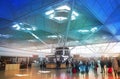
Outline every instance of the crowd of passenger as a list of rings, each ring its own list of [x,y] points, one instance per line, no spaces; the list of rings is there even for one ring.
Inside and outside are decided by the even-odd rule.
[[[90,69],[93,70],[97,75],[98,71],[98,66],[100,68],[100,72],[104,74],[105,73],[110,73],[114,72],[116,77],[117,76],[118,76],[119,71],[120,69],[119,70],[120,64],[120,59],[118,58],[107,58],[103,57],[99,59],[91,59],[83,58],[78,60],[72,59],[74,60],[69,60],[69,58],[66,62],[67,72],[70,73],[78,73],[85,74],[89,74]]]
[[[96,60],[83,59],[79,60],[74,60],[70,61],[69,58],[66,62],[67,72],[70,72],[75,73],[79,72],[83,74],[85,73],[88,74],[89,72],[89,70],[92,66],[96,72],[98,65],[98,64]],[[71,69],[70,70],[70,68],[71,68]]]

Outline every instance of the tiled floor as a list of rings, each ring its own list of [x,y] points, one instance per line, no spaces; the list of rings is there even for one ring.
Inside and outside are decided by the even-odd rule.
[[[88,75],[79,73],[71,74],[73,73],[67,73],[65,69],[58,70],[52,69],[46,69],[46,71],[42,71],[38,68],[33,68],[31,69],[18,70],[20,71],[16,70],[18,71],[13,70],[15,71],[0,71],[0,79],[120,79],[120,77],[116,78],[115,78],[114,74],[104,74],[100,73],[100,69],[99,68],[97,73],[94,73],[91,69]]]

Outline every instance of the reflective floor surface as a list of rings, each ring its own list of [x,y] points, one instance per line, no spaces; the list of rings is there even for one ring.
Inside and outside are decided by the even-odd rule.
[[[53,69],[49,69],[43,70],[45,71],[38,69],[40,68],[32,68],[30,69],[26,69],[10,71],[0,71],[0,79],[120,79],[120,76],[116,77],[115,78],[114,73],[109,74],[107,73],[100,73],[100,69],[99,68],[96,74],[93,70],[92,71],[91,69],[88,75],[86,74],[76,73],[72,74],[74,73],[67,73],[65,69],[58,69],[60,70]]]

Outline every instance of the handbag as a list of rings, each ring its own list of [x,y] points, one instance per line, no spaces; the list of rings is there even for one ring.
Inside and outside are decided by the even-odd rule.
[[[108,68],[108,73],[112,73],[112,68],[110,68],[112,67]]]

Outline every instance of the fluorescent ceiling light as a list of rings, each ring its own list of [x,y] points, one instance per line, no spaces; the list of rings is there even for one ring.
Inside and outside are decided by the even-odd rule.
[[[67,17],[55,17],[53,18],[59,21],[62,21],[67,19]]]
[[[97,31],[97,27],[93,27],[93,29],[92,27],[90,31],[93,32]]]
[[[76,12],[74,11],[73,10],[72,15],[78,16],[80,15]]]
[[[20,30],[20,25],[18,24],[13,24],[15,25],[11,26],[17,30]]]
[[[78,30],[78,32],[81,32],[86,33],[91,31],[88,30]]]
[[[58,38],[62,38],[62,36],[60,35],[50,35],[46,37],[50,38],[54,38],[52,39]]]
[[[69,6],[65,5],[61,6],[60,6],[55,9],[56,10],[71,10],[71,8]]]
[[[15,27],[19,27],[19,25],[17,24],[16,24],[11,27],[17,28]]]
[[[30,31],[35,31],[36,29],[37,28],[32,25],[24,23],[17,23],[12,26],[15,30],[20,30],[25,31],[29,30]]]
[[[32,28],[26,28],[26,30],[33,31],[37,30],[36,29],[35,27],[30,27]]]
[[[59,23],[61,23],[65,22],[68,18],[68,13],[69,15],[68,11],[69,13],[71,9],[69,6],[65,5],[61,6],[60,6],[54,9],[52,9],[50,10],[45,12],[45,16],[46,14],[48,18],[55,21]],[[71,20],[75,20],[79,15],[77,12],[73,10],[72,14],[71,15]],[[55,15],[61,13],[62,12],[66,12],[67,14],[67,15],[61,15],[63,14],[59,15]]]
[[[47,15],[51,15],[50,14],[54,13],[54,10],[50,10],[44,13]]]
[[[57,38],[59,36],[53,35],[50,35],[46,37],[50,38]]]
[[[98,28],[96,27],[92,27],[94,28],[89,29],[91,30],[83,29],[78,30],[78,32],[84,33],[93,32],[93,33],[97,31]]]

